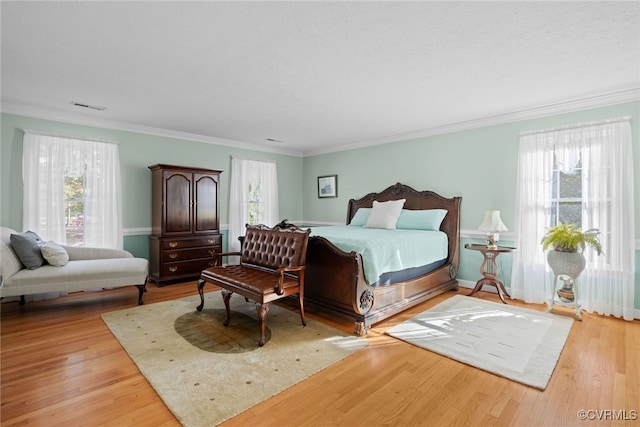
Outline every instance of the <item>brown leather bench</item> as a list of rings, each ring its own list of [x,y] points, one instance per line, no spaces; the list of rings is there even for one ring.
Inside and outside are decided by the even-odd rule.
[[[290,295],[298,294],[302,324],[306,326],[303,301],[304,293],[304,277],[307,246],[310,230],[303,230],[284,221],[272,228],[263,225],[253,226],[247,225],[240,252],[214,253],[215,265],[202,271],[198,286],[201,302],[196,310],[201,311],[204,306],[204,284],[209,283],[220,286],[226,310],[225,326],[229,325],[231,316],[229,301],[232,294],[236,293],[255,302],[260,328],[259,346],[265,345],[266,316],[271,302]],[[224,256],[240,256],[240,264],[222,266],[221,261]]]

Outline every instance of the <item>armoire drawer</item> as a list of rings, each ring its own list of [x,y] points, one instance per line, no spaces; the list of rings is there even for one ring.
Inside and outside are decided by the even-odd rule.
[[[162,264],[161,269],[161,275],[169,280],[173,276],[177,277],[180,276],[187,276],[192,275],[199,276],[200,272],[205,269],[214,265],[213,258],[209,258],[205,259],[200,259],[177,262],[171,262]]]
[[[193,248],[197,247],[208,246],[221,245],[221,235],[217,234],[216,235],[202,236],[195,237],[177,238],[161,238],[161,248],[164,250],[171,249],[169,250],[176,249]]]
[[[221,246],[217,245],[211,246],[186,249],[163,250],[161,256],[162,263],[197,259],[202,258],[213,258],[214,253],[221,252]]]

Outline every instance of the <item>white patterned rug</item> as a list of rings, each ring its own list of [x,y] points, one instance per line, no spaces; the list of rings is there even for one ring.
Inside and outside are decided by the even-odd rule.
[[[412,318],[388,330],[386,334],[469,365],[542,390],[546,388],[573,323],[572,318],[522,308],[460,295],[456,295],[451,298]]]
[[[307,327],[302,326],[299,314],[272,304],[267,316],[266,345],[258,347],[259,329],[255,305],[234,294],[231,300],[232,317],[230,327],[221,326],[225,313],[220,291],[205,294],[205,306],[202,312],[195,311],[200,301],[198,296],[147,305],[103,314],[102,318],[167,406],[184,426],[214,426],[282,391],[366,346],[366,340],[351,336],[317,321],[307,318]]]

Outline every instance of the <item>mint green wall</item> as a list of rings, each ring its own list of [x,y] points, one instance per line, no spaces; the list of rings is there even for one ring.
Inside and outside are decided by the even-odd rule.
[[[146,235],[142,235],[124,236],[124,249],[130,252],[138,257],[149,259],[150,254],[149,247],[149,236],[145,234]]]
[[[304,219],[310,221],[344,222],[346,218],[346,207],[349,199],[359,197],[371,192],[381,190],[394,183],[401,182],[420,190],[429,189],[448,197],[462,196],[461,229],[475,229],[479,224],[486,209],[499,209],[503,220],[508,227],[513,228],[515,209],[515,197],[519,135],[523,131],[536,130],[621,116],[632,116],[632,124],[635,178],[638,183],[640,179],[640,101],[618,105],[446,134],[308,157],[304,157]],[[338,174],[338,197],[333,199],[317,199],[317,176]],[[640,238],[640,185],[635,186],[635,208],[636,238]]]
[[[0,224],[16,229],[22,229],[22,151],[23,129],[33,129],[81,137],[96,138],[119,141],[123,198],[123,225],[125,229],[151,228],[151,173],[147,166],[159,163],[182,165],[222,170],[220,214],[222,224],[228,224],[228,208],[231,155],[260,160],[274,160],[277,164],[280,217],[294,220],[302,218],[302,205],[299,200],[302,189],[302,158],[298,157],[240,149],[224,146],[123,131],[71,124],[2,113],[0,117],[1,133],[0,166]],[[126,236],[125,247],[137,256],[148,257],[148,240],[146,236]]]
[[[147,166],[157,163],[177,164],[223,170],[221,181],[221,223],[228,223],[228,201],[230,155],[257,159],[276,160],[278,168],[281,219],[345,223],[347,201],[384,188],[396,182],[402,182],[420,190],[429,189],[446,196],[462,196],[461,229],[475,231],[486,209],[499,209],[506,225],[512,229],[514,222],[518,145],[520,132],[624,116],[632,116],[633,151],[635,176],[635,219],[636,241],[640,240],[640,101],[617,105],[411,140],[327,154],[301,158],[116,130],[70,124],[7,114],[1,114],[0,185],[0,223],[20,230],[22,219],[22,183],[21,172],[23,127],[59,133],[120,141],[125,229],[150,227],[150,173]],[[462,249],[459,279],[470,281],[478,280],[479,254]],[[338,174],[338,198],[317,199],[317,176]],[[147,236],[126,236],[125,247],[137,256],[148,257]],[[511,255],[500,255],[500,267],[506,283],[510,283]],[[640,309],[640,251],[636,251],[636,307]],[[472,238],[463,237],[461,244],[478,241]],[[503,239],[502,243],[508,245],[514,243]]]
[[[640,101],[616,105],[446,134],[308,157],[304,157],[304,218],[308,221],[345,222],[347,202],[351,198],[358,198],[370,192],[379,191],[397,182],[401,182],[419,190],[432,190],[447,197],[461,196],[461,230],[475,231],[486,209],[498,209],[505,224],[512,230],[514,226],[516,183],[519,136],[522,132],[631,115],[635,179],[635,238],[640,240]],[[475,282],[479,277],[479,254],[462,249],[459,279]],[[338,197],[331,199],[317,199],[317,176],[338,174]],[[510,284],[511,255],[500,255],[501,273],[506,284]],[[640,307],[639,251],[636,251],[636,309]],[[472,239],[463,239],[462,244],[477,241]],[[509,245],[514,243],[501,239],[502,244]]]

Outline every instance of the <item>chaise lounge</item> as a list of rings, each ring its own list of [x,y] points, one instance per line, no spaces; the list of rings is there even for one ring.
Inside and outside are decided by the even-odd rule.
[[[142,306],[148,273],[148,260],[141,258],[134,258],[132,254],[124,250],[57,245],[58,255],[62,255],[62,261],[29,268],[25,266],[16,252],[10,236],[24,234],[7,227],[0,227],[0,245],[1,249],[0,270],[0,297],[21,296],[20,304],[24,304],[24,296],[29,295],[63,291],[70,292],[104,288],[113,288],[134,285],[138,288],[138,304]]]

